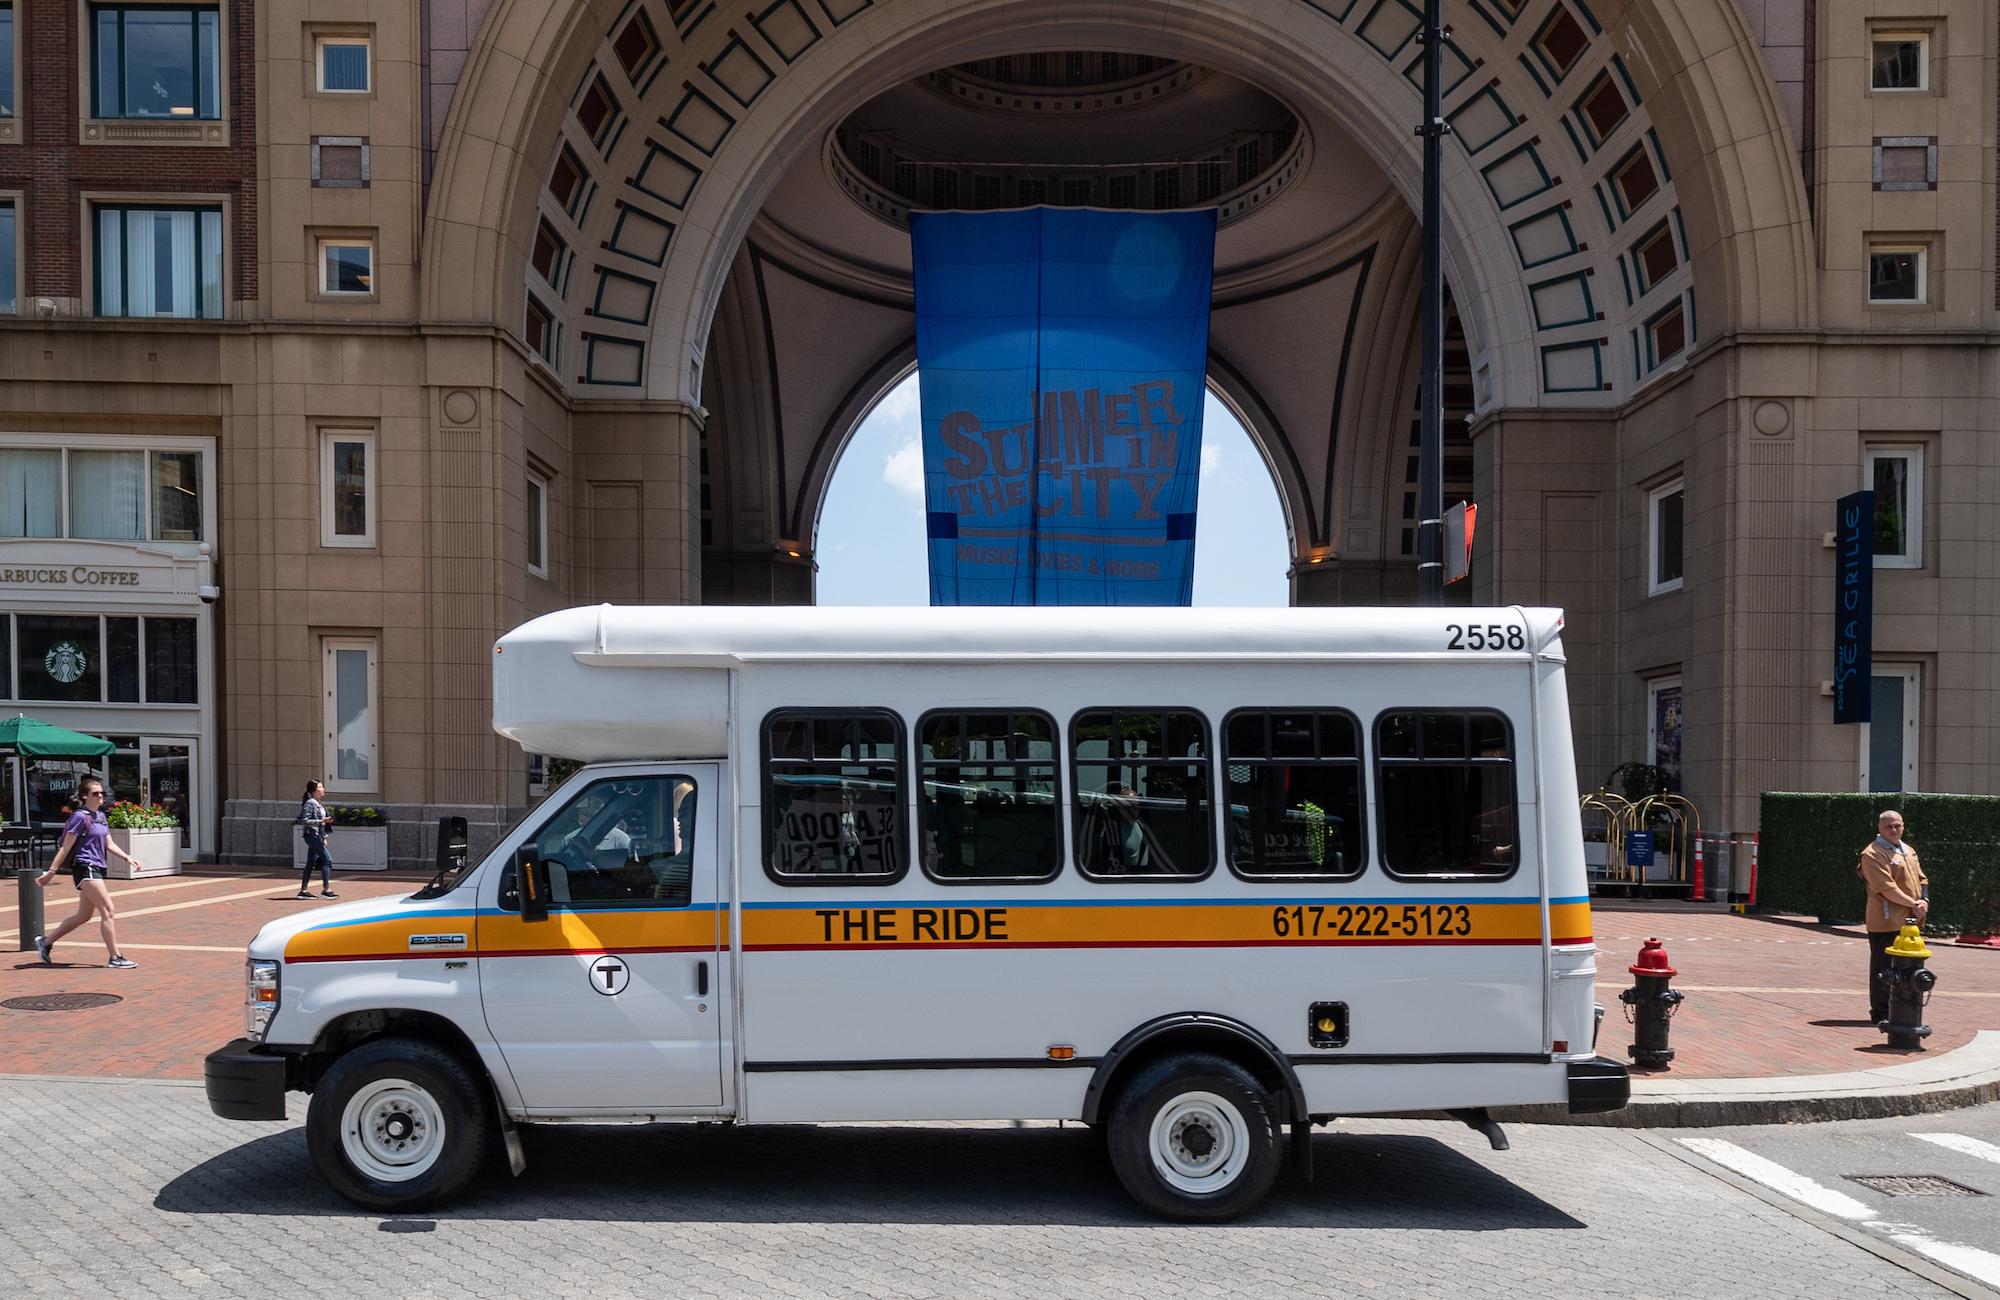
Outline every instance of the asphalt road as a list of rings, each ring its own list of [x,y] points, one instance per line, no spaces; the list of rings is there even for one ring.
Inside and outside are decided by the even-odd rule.
[[[1259,1214],[1220,1228],[1164,1224],[1144,1218],[1121,1193],[1089,1132],[1071,1127],[940,1126],[553,1128],[527,1133],[528,1172],[519,1180],[489,1169],[461,1204],[423,1217],[384,1218],[339,1202],[311,1173],[299,1122],[240,1124],[210,1117],[199,1088],[163,1083],[0,1078],[0,1293],[6,1296],[491,1297],[1141,1297],[1248,1296],[1487,1297],[1918,1297],[1989,1294],[1943,1265],[1980,1265],[1973,1252],[2000,1250],[1996,1197],[1891,1197],[1849,1181],[1850,1173],[1932,1174],[2000,1194],[2000,1168],[1970,1142],[2000,1150],[2000,1110],[1911,1120],[1779,1129],[1658,1132],[1513,1126],[1508,1153],[1450,1122],[1345,1122],[1316,1139],[1317,1181],[1287,1175]],[[1766,1177],[1764,1184],[1712,1162],[1719,1157]],[[1910,1134],[1956,1135],[1947,1145]]]

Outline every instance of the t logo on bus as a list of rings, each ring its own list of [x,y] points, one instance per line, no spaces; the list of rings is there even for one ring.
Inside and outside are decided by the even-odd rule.
[[[614,996],[621,992],[629,984],[630,974],[628,964],[620,957],[606,955],[598,958],[590,967],[590,981],[592,989],[601,995]]]

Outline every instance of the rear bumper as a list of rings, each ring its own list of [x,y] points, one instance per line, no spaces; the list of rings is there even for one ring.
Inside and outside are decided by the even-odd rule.
[[[1602,1113],[1623,1109],[1629,1102],[1631,1089],[1629,1073],[1625,1064],[1612,1058],[1598,1056],[1588,1061],[1572,1061],[1568,1067],[1568,1110],[1575,1115]]]
[[[269,1053],[240,1037],[205,1057],[204,1077],[206,1094],[212,1112],[222,1118],[240,1120],[282,1120],[286,1118],[287,1057]]]

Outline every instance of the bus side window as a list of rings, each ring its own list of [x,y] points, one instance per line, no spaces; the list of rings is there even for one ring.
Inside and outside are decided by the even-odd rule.
[[[964,710],[927,713],[918,721],[918,846],[924,871],[939,881],[1036,882],[1053,879],[1060,870],[1062,849],[1057,788],[1054,720],[1044,713],[1027,711]]]
[[[1383,865],[1391,875],[1408,878],[1502,878],[1512,874],[1519,862],[1516,786],[1511,732],[1505,716],[1487,710],[1384,711],[1375,725],[1379,835]]]
[[[764,721],[765,872],[780,884],[886,884],[900,878],[905,868],[904,783],[906,766],[901,719],[885,709],[796,709],[773,711]]]
[[[1078,870],[1094,879],[1198,879],[1208,874],[1214,864],[1209,751],[1205,721],[1199,713],[1182,710],[1086,710],[1075,715],[1070,728],[1074,796],[1073,839]]]
[[[1230,866],[1246,879],[1353,879],[1366,864],[1359,723],[1346,711],[1244,709],[1230,714],[1224,721],[1225,838]]]

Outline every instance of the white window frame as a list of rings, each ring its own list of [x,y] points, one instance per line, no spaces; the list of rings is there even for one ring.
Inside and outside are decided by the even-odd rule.
[[[1924,447],[1920,444],[1867,444],[1864,450],[1862,487],[1869,490],[1874,487],[1876,461],[1886,459],[1907,459],[1910,463],[1907,477],[1910,485],[1909,509],[1905,522],[1907,552],[1888,556],[1878,552],[1873,556],[1876,568],[1919,569],[1924,566]]]
[[[527,570],[531,575],[546,579],[549,575],[549,478],[530,469],[526,474],[527,484],[526,506]],[[539,564],[534,560],[537,555],[541,558]]]
[[[373,41],[369,35],[354,33],[328,32],[314,36],[313,53],[315,90],[318,94],[365,96],[373,93]],[[329,88],[326,82],[324,56],[325,48],[329,45],[361,45],[365,51],[366,84],[358,90]]]
[[[322,640],[323,746],[324,782],[329,792],[372,793],[378,791],[381,782],[379,708],[379,647],[377,639],[370,637],[330,637]],[[367,653],[367,693],[366,712],[368,769],[371,776],[366,780],[343,779],[338,776],[338,732],[339,728],[337,651],[358,651]]]
[[[353,428],[321,428],[319,470],[320,490],[321,546],[331,548],[374,548],[377,543],[377,504],[378,488],[377,439],[373,429]],[[364,473],[363,480],[365,531],[360,536],[344,535],[335,532],[336,509],[334,444],[343,442],[364,444]]]
[[[1870,692],[1873,677],[1898,677],[1904,681],[1903,770],[1897,789],[1903,793],[1920,789],[1922,686],[1922,668],[1920,664],[1875,662],[1870,669]],[[1859,749],[1859,779],[1857,789],[1865,794],[1871,791],[1871,738],[1874,725],[1873,721],[1857,726]]]
[[[112,544],[162,548],[177,554],[195,554],[203,544],[214,546],[217,527],[216,447],[213,439],[103,434],[28,432],[0,432],[0,446],[61,453],[61,477],[59,483],[58,535],[52,537],[8,540],[68,541],[103,541]],[[71,534],[70,501],[70,452],[75,451],[141,451],[147,459],[143,538],[126,540],[73,538]],[[156,505],[153,488],[153,453],[157,452],[194,452],[200,454],[201,526],[203,542],[155,539]]]
[[[318,285],[320,294],[327,297],[349,300],[371,299],[377,296],[379,286],[375,239],[364,236],[324,236],[317,239]],[[343,249],[359,248],[367,250],[369,287],[363,291],[344,290],[333,287],[329,273],[328,253],[336,248]]]
[[[1680,591],[1684,586],[1687,555],[1688,518],[1684,476],[1676,478],[1651,490],[1647,499],[1647,542],[1645,556],[1648,596],[1655,596]],[[1663,582],[1658,577],[1661,557],[1660,508],[1663,500],[1676,493],[1682,494],[1681,554],[1681,575]]]
[[[1882,29],[1869,32],[1869,53],[1868,62],[1871,94],[1920,94],[1930,92],[1931,35],[1930,31]],[[1874,48],[1881,43],[1901,43],[1915,41],[1919,47],[1919,81],[1915,87],[1887,87],[1874,85],[1873,77],[1875,62]]]
[[[1929,305],[1928,283],[1929,277],[1928,255],[1930,250],[1927,244],[1906,242],[1884,243],[1871,242],[1867,247],[1868,262],[1864,269],[1867,279],[1867,302],[1869,306],[1894,308],[1923,307]],[[1916,277],[1917,295],[1914,299],[1879,298],[1875,296],[1872,274],[1872,260],[1877,255],[1905,254],[1914,254],[1917,259]]]

